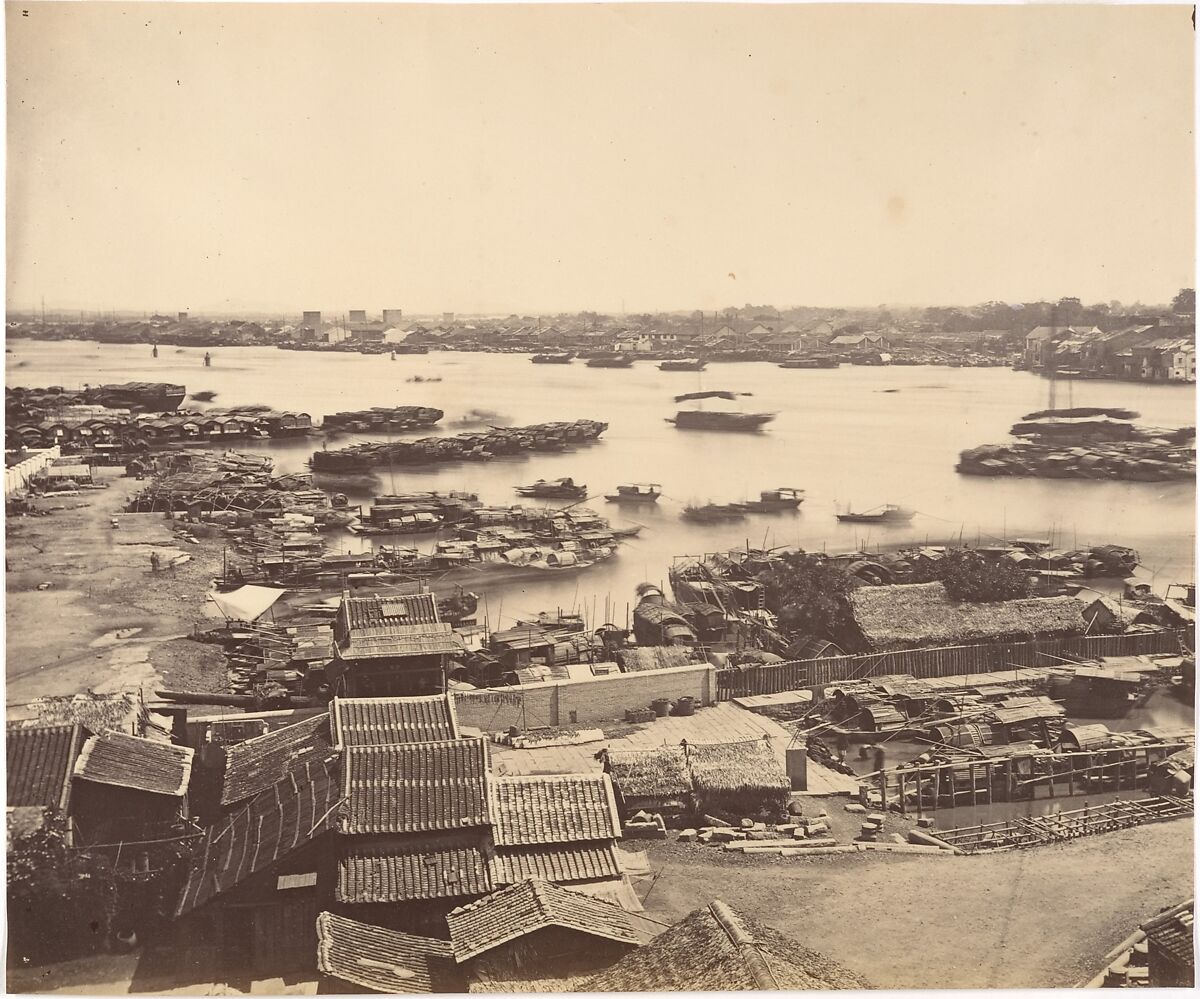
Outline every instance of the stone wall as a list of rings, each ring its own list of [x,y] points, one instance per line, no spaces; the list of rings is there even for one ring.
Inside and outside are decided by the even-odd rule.
[[[460,725],[492,732],[515,727],[521,730],[576,724],[593,724],[623,720],[625,709],[648,707],[652,701],[661,698],[676,700],[685,696],[694,697],[697,706],[711,705],[716,699],[715,669],[711,665],[700,664],[678,668],[599,676],[578,680],[552,681],[478,691],[455,692],[455,708]]]

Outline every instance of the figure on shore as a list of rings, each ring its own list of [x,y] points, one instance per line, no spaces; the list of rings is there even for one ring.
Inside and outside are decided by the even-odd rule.
[[[206,351],[204,358],[204,366],[211,366],[211,354]]]

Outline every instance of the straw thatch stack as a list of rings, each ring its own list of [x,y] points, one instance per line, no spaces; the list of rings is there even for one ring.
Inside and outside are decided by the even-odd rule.
[[[941,582],[857,588],[849,596],[853,617],[865,643],[875,651],[909,648],[961,645],[989,641],[1021,641],[1036,638],[1083,634],[1087,627],[1082,615],[1083,602],[1071,596],[1030,598],[984,603],[954,601],[947,594]]]
[[[688,761],[701,809],[710,814],[722,811],[744,815],[766,811],[782,811],[787,807],[791,784],[768,741],[753,740],[736,743],[688,746]]]
[[[665,746],[650,750],[608,751],[608,770],[619,793],[625,801],[649,798],[666,800],[682,798],[692,793],[693,787],[684,750],[677,746]]]

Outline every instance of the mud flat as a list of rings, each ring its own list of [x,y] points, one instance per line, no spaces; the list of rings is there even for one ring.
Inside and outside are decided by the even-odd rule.
[[[95,469],[95,476],[109,488],[34,501],[48,516],[10,518],[7,522],[6,551],[7,616],[6,647],[7,706],[11,715],[35,697],[93,690],[103,692],[154,687],[167,660],[186,659],[189,674],[220,673],[220,657],[215,648],[198,646],[183,658],[163,654],[162,643],[188,634],[203,620],[204,594],[220,571],[220,543],[205,539],[191,545],[175,537],[172,522],[160,514],[125,515],[120,512],[138,484],[115,469]],[[150,552],[187,554],[191,559],[173,568],[152,572]]]

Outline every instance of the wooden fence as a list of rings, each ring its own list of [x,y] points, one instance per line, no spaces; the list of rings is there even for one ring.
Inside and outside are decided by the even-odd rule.
[[[1097,658],[1162,653],[1179,653],[1186,638],[1190,642],[1190,634],[1180,629],[1112,636],[1085,636],[1028,641],[916,649],[795,661],[718,671],[718,700],[729,700],[738,697],[775,693],[888,674],[898,674],[927,678],[1011,670],[1018,667],[1049,666],[1066,657]]]

